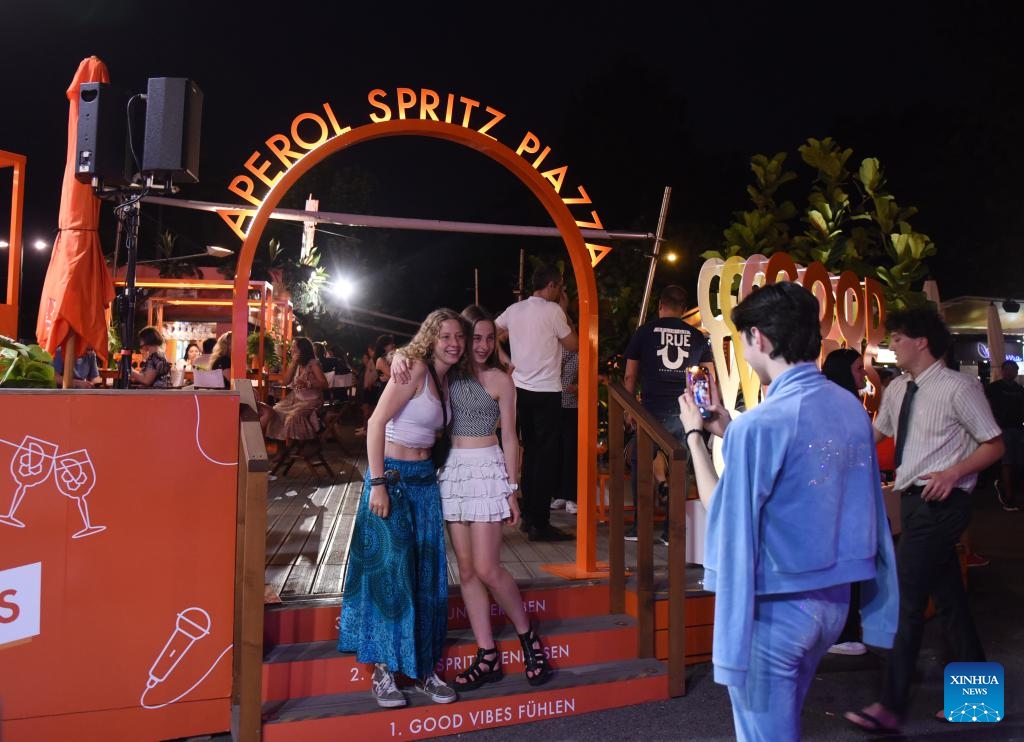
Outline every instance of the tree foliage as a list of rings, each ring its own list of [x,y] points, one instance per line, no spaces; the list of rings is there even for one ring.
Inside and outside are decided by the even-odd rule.
[[[938,252],[928,235],[914,231],[909,220],[918,212],[914,206],[901,207],[890,190],[882,167],[877,158],[864,158],[855,172],[849,169],[854,150],[841,147],[830,138],[809,139],[797,149],[809,177],[809,191],[802,209],[781,195],[802,179],[795,172],[786,169],[787,154],[780,152],[771,157],[759,153],[750,160],[755,183],[746,188],[754,208],[734,213],[734,222],[723,231],[723,249],[702,253],[703,258],[747,257],[758,253],[769,256],[778,251],[789,252],[798,263],[821,262],[831,273],[849,269],[861,276],[875,277],[883,284],[887,300],[892,307],[914,306],[926,301],[919,285],[929,273],[925,260]]]

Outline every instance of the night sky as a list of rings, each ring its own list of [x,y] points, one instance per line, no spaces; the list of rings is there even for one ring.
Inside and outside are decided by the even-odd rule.
[[[400,86],[468,96],[505,112],[509,131],[530,129],[570,168],[572,185],[584,184],[608,229],[654,232],[663,189],[673,187],[669,234],[680,235],[681,266],[659,266],[658,284],[677,281],[693,287],[702,250],[717,248],[732,212],[750,207],[745,194],[752,154],[788,151],[792,168],[802,167],[795,149],[809,137],[832,136],[860,158],[878,156],[899,202],[920,208],[912,225],[935,240],[940,255],[930,263],[943,296],[988,295],[1023,297],[1019,236],[1024,228],[1021,139],[1021,6],[1003,2],[737,3],[518,3],[509,5],[446,3],[148,3],[107,0],[60,2],[5,0],[0,7],[0,149],[28,155],[25,241],[54,238],[66,144],[67,106],[64,92],[81,58],[94,54],[107,63],[113,85],[143,93],[148,77],[189,77],[204,91],[200,183],[182,187],[180,197],[238,203],[225,187],[251,153],[298,114],[330,102],[343,120],[365,122],[369,90]],[[367,178],[368,188],[320,193],[322,209],[394,216],[548,225],[546,216],[518,181],[483,156],[455,145],[418,139],[390,139],[350,149],[323,164],[322,184],[339,171]],[[480,268],[484,301],[497,311],[511,301],[520,245],[537,252],[559,251],[559,242],[410,232],[378,237],[370,230],[338,230],[362,246],[387,241],[383,264],[349,262],[342,251],[324,257],[333,271],[352,271],[372,295],[359,303],[417,319],[438,303],[460,308],[470,300],[473,268]],[[182,218],[176,209],[145,208],[141,255],[153,250],[145,231],[171,227],[182,235],[178,252],[191,253],[211,242],[238,246],[216,216]],[[46,258],[27,250],[24,292],[27,303],[38,295]],[[0,198],[7,203],[10,179],[0,179]],[[237,16],[213,8],[237,5]]]

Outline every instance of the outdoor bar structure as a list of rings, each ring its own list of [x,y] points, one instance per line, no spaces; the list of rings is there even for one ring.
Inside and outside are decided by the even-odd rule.
[[[688,498],[687,455],[620,386],[611,385],[610,472],[597,473],[598,297],[594,268],[609,248],[587,242],[583,230],[604,228],[584,187],[563,191],[566,168],[543,163],[547,153],[538,137],[526,131],[504,145],[498,112],[485,106],[454,115],[434,90],[371,91],[369,123],[342,127],[329,105],[297,115],[286,138],[294,156],[274,163],[256,151],[230,189],[246,204],[217,210],[242,241],[234,281],[148,283],[151,288],[231,289],[230,298],[159,296],[150,307],[150,320],[159,323],[163,309],[192,302],[231,309],[233,387],[222,391],[0,389],[0,738],[7,742],[49,739],[105,740],[113,728],[125,739],[171,739],[230,730],[238,740],[425,738],[684,695],[686,665],[709,660],[714,596],[686,585],[687,564],[700,563],[701,506]],[[563,622],[551,646],[558,667],[574,669],[548,686],[532,689],[522,680],[505,680],[504,695],[466,695],[449,708],[432,705],[382,711],[371,702],[367,669],[334,651],[340,598],[264,606],[269,460],[256,415],[257,392],[244,359],[251,311],[290,337],[291,307],[276,304],[272,289],[249,276],[261,234],[285,193],[310,169],[344,148],[385,137],[429,137],[475,149],[515,175],[547,212],[565,245],[579,292],[580,355],[577,536],[572,559],[544,565],[556,583],[523,587],[532,617]],[[831,276],[820,263],[798,266],[788,254],[705,261],[696,290],[703,328],[709,333],[725,405],[734,410],[742,393],[748,407],[761,398],[760,382],[736,353],[736,335],[728,311],[757,286],[779,280],[798,280],[816,294],[822,306],[823,355],[841,345],[864,347],[869,358],[883,339],[885,308],[880,285],[847,272]],[[656,444],[668,451],[673,474],[666,587],[654,581],[650,519],[654,506],[649,472],[641,472],[636,514],[640,525],[636,569],[624,565],[622,526],[629,485],[623,471],[621,423],[625,414],[639,420],[639,450],[646,456]],[[447,670],[459,668],[476,647],[457,636],[443,658]],[[450,630],[465,627],[465,612],[457,593],[450,598]],[[523,666],[507,637],[498,637],[510,674]],[[598,521],[608,522],[608,562],[598,561]],[[0,151],[0,166],[25,169],[24,159]],[[363,473],[355,470],[343,486],[358,493]],[[11,327],[11,310],[2,306],[0,329]]]

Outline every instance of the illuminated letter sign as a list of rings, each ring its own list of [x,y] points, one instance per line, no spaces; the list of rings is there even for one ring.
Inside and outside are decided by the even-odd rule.
[[[788,280],[801,283],[815,295],[821,306],[822,358],[843,345],[858,350],[865,344],[865,367],[873,387],[878,390],[879,378],[871,363],[885,334],[884,325],[885,308],[882,286],[869,277],[862,281],[848,270],[836,277],[829,274],[821,263],[815,262],[805,268],[799,265],[786,253],[775,253],[769,258],[758,254],[745,259],[735,256],[724,261],[717,258],[709,259],[703,265],[698,280],[698,303],[703,325],[708,330],[724,405],[734,412],[741,389],[748,409],[760,402],[762,392],[759,379],[743,358],[739,335],[731,319],[731,310],[757,286]],[[877,410],[878,394],[866,398],[869,412]]]
[[[352,126],[342,126],[329,102],[324,102],[320,110],[301,113],[293,119],[287,133],[276,133],[265,140],[265,147],[254,151],[244,163],[244,172],[231,179],[228,190],[251,206],[217,210],[220,216],[240,239],[244,240],[248,231],[248,223],[261,205],[267,190],[273,187],[284,174],[307,154],[332,139],[343,136],[352,130]],[[398,87],[393,91],[374,89],[365,96],[369,107],[367,118],[368,126],[394,120],[414,119],[444,123],[469,129],[496,141],[507,114],[479,101],[452,93],[440,94],[433,90]],[[560,196],[569,170],[568,165],[558,162],[552,155],[552,147],[547,145],[531,130],[515,138],[514,153],[529,162]],[[592,202],[584,187],[578,184],[573,194],[561,197],[566,206],[582,206],[586,211],[575,223],[581,228],[604,230],[603,224],[596,210],[587,208]],[[586,243],[593,268],[611,251],[610,247],[598,244]]]

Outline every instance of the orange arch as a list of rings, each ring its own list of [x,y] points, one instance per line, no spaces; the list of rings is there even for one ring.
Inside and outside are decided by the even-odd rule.
[[[333,154],[365,141],[394,136],[422,136],[454,142],[481,152],[513,173],[533,194],[544,207],[558,229],[567,247],[579,291],[580,377],[579,390],[578,499],[582,506],[577,517],[577,569],[582,575],[596,572],[596,515],[593,508],[596,489],[596,456],[591,455],[597,432],[597,381],[598,303],[596,284],[588,250],[576,221],[553,187],[529,163],[507,146],[474,130],[450,123],[418,120],[398,120],[362,125],[329,140],[307,154],[292,166],[268,192],[251,222],[239,256],[234,288],[232,355],[232,378],[245,378],[247,314],[247,289],[256,250],[270,216],[284,196],[302,175]]]

